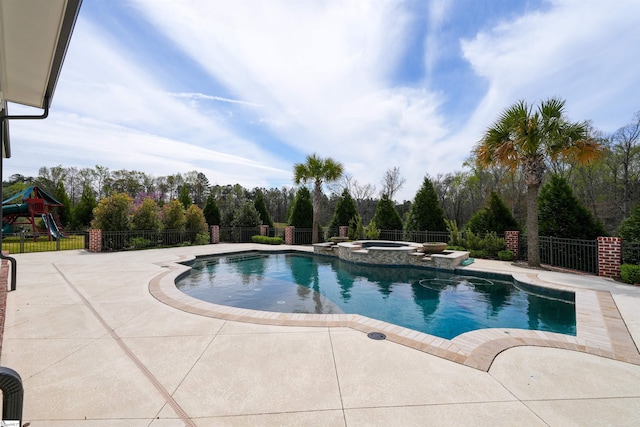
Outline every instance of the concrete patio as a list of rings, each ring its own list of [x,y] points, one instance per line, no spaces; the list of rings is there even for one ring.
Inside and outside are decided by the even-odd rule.
[[[477,425],[498,426],[637,425],[640,421],[640,366],[635,358],[640,337],[640,288],[590,276],[521,269],[508,263],[477,260],[469,269],[513,273],[541,283],[610,294],[615,307],[601,307],[601,323],[609,323],[608,312],[618,312],[626,331],[609,329],[605,336],[582,334],[587,343],[581,351],[528,345],[525,341],[498,353],[486,368],[468,366],[398,342],[369,340],[364,332],[351,326],[287,326],[232,320],[211,313],[203,302],[200,315],[160,301],[149,290],[167,275],[173,263],[199,255],[269,247],[246,244],[213,245],[117,253],[91,253],[79,251],[18,254],[18,289],[8,293],[0,364],[19,371],[25,386],[24,422],[32,426],[248,426]],[[617,342],[633,343],[621,350]]]

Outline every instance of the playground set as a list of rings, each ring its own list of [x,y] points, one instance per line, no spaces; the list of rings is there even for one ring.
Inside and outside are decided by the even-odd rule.
[[[2,214],[3,218],[2,229],[2,233],[12,233],[18,230],[31,231],[34,239],[41,235],[47,235],[50,241],[52,239],[56,240],[64,236],[64,231],[57,216],[51,210],[51,208],[63,206],[63,204],[37,186],[32,186],[19,193],[7,199],[2,202]],[[41,220],[42,227],[36,219]]]

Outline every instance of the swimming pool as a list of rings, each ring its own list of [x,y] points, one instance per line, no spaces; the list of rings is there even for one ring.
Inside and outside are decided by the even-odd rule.
[[[541,330],[576,335],[575,307],[569,296],[557,294],[545,296],[527,292],[507,281],[481,277],[460,276],[418,268],[365,266],[346,262],[335,258],[295,253],[268,254],[253,252],[233,255],[196,259],[189,273],[177,280],[176,285],[183,292],[193,297],[213,303],[257,310],[297,313],[355,313],[448,339],[472,330],[496,327]]]

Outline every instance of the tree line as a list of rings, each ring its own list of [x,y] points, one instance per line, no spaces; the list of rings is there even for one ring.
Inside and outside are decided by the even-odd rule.
[[[181,192],[188,195],[192,202],[203,210],[208,199],[214,200],[220,212],[220,225],[232,225],[236,211],[261,196],[273,223],[287,223],[296,197],[297,189],[293,187],[247,189],[238,184],[212,185],[204,173],[196,171],[157,177],[142,171],[114,170],[98,165],[93,168],[59,167],[40,167],[37,178],[15,174],[3,183],[5,199],[31,185],[37,185],[64,203],[61,215],[65,226],[79,229],[89,227],[93,209],[86,208],[107,196],[118,193],[126,194],[138,205],[145,199],[154,200],[159,207],[180,197]],[[603,229],[606,234],[616,234],[623,220],[631,216],[633,208],[640,199],[640,111],[632,117],[631,122],[610,134],[599,132],[588,123],[584,123],[586,135],[602,149],[601,154],[587,163],[581,163],[565,155],[545,158],[541,183],[550,183],[553,177],[560,177],[575,198]],[[527,176],[523,169],[498,162],[486,162],[482,164],[478,151],[474,150],[464,164],[465,170],[432,176],[425,170],[425,178],[431,183],[444,218],[453,221],[461,228],[467,225],[474,215],[486,208],[493,194],[498,197],[522,228],[527,229]],[[409,211],[418,200],[406,200],[398,204],[392,200],[404,183],[399,167],[392,167],[385,172],[377,186],[372,183],[360,183],[347,173],[342,173],[335,182],[330,182],[328,195],[323,191],[316,195],[318,224],[325,226],[330,224],[345,190],[353,200],[363,225],[370,224],[381,201],[392,205],[404,225],[413,220]]]

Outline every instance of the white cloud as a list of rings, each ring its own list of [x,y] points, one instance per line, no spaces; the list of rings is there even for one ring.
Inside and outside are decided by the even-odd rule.
[[[128,49],[128,45],[108,23],[90,22],[81,13],[56,94],[52,116],[39,125],[12,124],[14,156],[5,166],[35,162],[39,165],[75,165],[72,160],[79,157],[88,166],[106,163],[111,169],[126,168],[161,175],[197,169],[219,184],[238,183],[246,187],[291,185],[292,165],[313,152],[344,162],[347,172],[360,182],[378,185],[386,169],[397,166],[407,181],[398,198],[412,199],[426,173],[433,175],[459,170],[474,144],[504,108],[521,98],[533,102],[552,96],[566,97],[569,115],[573,120],[594,119],[594,125],[608,132],[624,124],[638,108],[640,63],[634,56],[640,41],[640,34],[635,27],[640,7],[637,1],[554,0],[544,4],[543,8],[483,29],[472,38],[460,41],[463,54],[477,81],[464,70],[453,69],[451,75],[466,75],[477,92],[479,79],[486,82],[486,89],[471,110],[450,112],[445,109],[458,100],[430,71],[438,67],[438,76],[453,60],[457,49],[447,49],[452,39],[443,39],[442,28],[450,35],[458,24],[450,0],[430,1],[424,23],[411,8],[424,7],[410,1],[279,1],[131,0],[131,20],[143,18],[176,49],[200,66],[198,75],[222,89],[216,93],[165,82],[167,71],[157,70]],[[425,52],[417,52],[426,69],[422,82],[409,85],[395,80],[415,36],[416,25],[424,25]],[[463,116],[467,122],[451,124]],[[457,90],[469,83],[460,80]]]
[[[229,3],[191,1],[178,6],[168,2],[138,1],[137,5],[156,27],[160,29],[239,99],[249,99],[264,106],[259,112],[261,122],[269,126],[271,131],[300,152],[296,161],[303,161],[305,155],[314,152],[342,161],[359,181],[377,183],[387,168],[400,165],[402,173],[419,182],[430,167],[437,163],[435,142],[444,135],[443,120],[436,109],[440,102],[435,95],[422,89],[396,87],[391,77],[406,48],[408,11],[404,3],[359,1],[345,2],[266,2],[244,1]]]
[[[482,31],[472,40],[461,41],[464,55],[476,72],[488,81],[489,88],[476,113],[489,125],[502,109],[519,99],[524,99],[533,102],[555,96],[567,99],[568,114],[574,120],[594,119],[596,125],[608,131],[624,124],[638,106],[636,101],[640,92],[637,77],[640,73],[640,61],[633,57],[640,43],[640,34],[637,30],[637,17],[640,12],[640,2],[628,0],[609,2],[570,0],[554,0],[547,11],[527,14],[512,22],[504,22],[499,26]]]
[[[91,167],[97,164],[114,169],[135,169],[158,176],[196,169],[205,173],[211,181],[224,184],[237,182],[245,186],[268,185],[272,181],[290,182],[288,165],[251,141],[238,136],[226,126],[223,117],[203,111],[188,98],[168,93],[144,65],[126,56],[126,51],[88,21],[80,19],[74,32],[73,43],[66,60],[63,74],[59,83],[50,117],[43,122],[12,122],[12,139],[13,157],[4,165],[8,173],[37,174],[37,167],[54,165]],[[234,101],[219,97],[215,99],[227,102]]]

